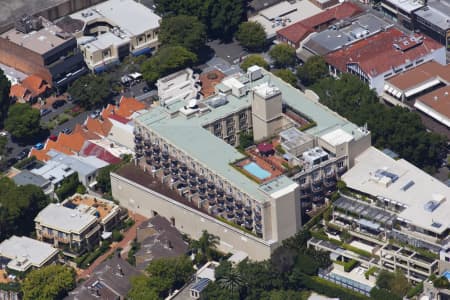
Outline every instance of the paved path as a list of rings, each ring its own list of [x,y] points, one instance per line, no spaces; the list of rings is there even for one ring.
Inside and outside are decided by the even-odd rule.
[[[92,263],[88,269],[82,271],[78,276],[77,280],[81,279],[85,279],[89,277],[92,273],[94,269],[104,261],[110,255],[119,248],[124,248],[128,246],[136,237],[136,230],[139,225],[147,219],[146,217],[130,212],[129,215],[131,218],[135,220],[135,224],[125,232],[124,237],[121,241],[117,243],[113,243],[108,251],[99,257]]]

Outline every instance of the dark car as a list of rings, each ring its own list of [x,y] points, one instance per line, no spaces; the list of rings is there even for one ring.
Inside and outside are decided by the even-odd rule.
[[[12,157],[14,158],[9,158],[7,161],[7,167],[10,167],[15,164],[18,160],[18,158],[16,158]]]
[[[150,90],[148,87],[145,87],[142,89],[143,93],[147,93],[151,91]]]
[[[53,110],[50,109],[41,109],[40,112],[40,116],[44,116],[48,114]]]
[[[61,133],[68,134],[72,133],[72,130],[69,128],[63,128],[65,129],[61,130]]]
[[[26,148],[24,149],[18,154],[16,158],[18,159],[16,160],[21,160],[27,157],[29,152],[29,150],[30,149]]]
[[[64,100],[56,100],[52,105],[53,109],[56,109],[64,105],[65,103],[66,105],[66,101]]]

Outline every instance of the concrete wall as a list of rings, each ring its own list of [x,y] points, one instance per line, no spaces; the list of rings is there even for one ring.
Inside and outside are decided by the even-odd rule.
[[[203,230],[220,237],[220,241],[219,250],[226,252],[237,250],[243,251],[247,253],[252,260],[264,260],[269,258],[271,254],[278,244],[265,241],[222,222],[208,215],[193,209],[165,196],[126,179],[112,172],[111,176],[112,196],[119,201],[121,206],[147,217],[152,217],[154,212],[170,220],[174,220],[176,228],[196,239],[200,237]]]

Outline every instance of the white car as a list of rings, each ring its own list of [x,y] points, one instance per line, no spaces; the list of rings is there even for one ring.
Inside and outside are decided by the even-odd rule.
[[[8,135],[7,131],[0,131],[0,136],[4,137]]]

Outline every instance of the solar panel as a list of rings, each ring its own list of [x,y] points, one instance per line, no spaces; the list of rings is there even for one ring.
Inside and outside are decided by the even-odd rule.
[[[415,184],[415,182],[411,180],[412,181],[410,181],[404,185],[401,189],[401,190],[405,191],[407,190]]]
[[[439,208],[440,203],[436,201],[431,200],[429,201],[428,202],[424,204],[424,210],[428,212],[433,212],[438,206]]]

